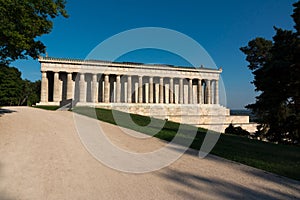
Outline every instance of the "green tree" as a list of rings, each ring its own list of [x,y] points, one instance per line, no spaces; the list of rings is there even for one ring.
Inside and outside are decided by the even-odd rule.
[[[22,91],[19,97],[19,104],[17,105],[22,105],[31,106],[36,103],[40,101],[40,94],[41,86],[41,82],[40,80],[33,82],[32,82],[28,80],[23,80],[22,83]]]
[[[32,82],[28,80],[22,80],[21,76],[21,72],[16,68],[12,67],[9,67],[5,65],[0,65],[0,106],[8,105],[10,106],[21,105],[25,105],[30,106],[40,101],[40,90],[41,84],[40,80],[33,82]]]
[[[44,34],[47,34],[51,32],[53,25],[53,19],[59,16],[68,17],[65,7],[66,1],[64,0],[0,0],[0,105],[31,105],[39,101],[40,91],[40,81],[32,82],[21,79],[21,72],[17,69],[13,67],[7,67],[11,62],[20,59],[25,59],[29,56],[35,59],[42,53],[45,53],[45,45],[37,39]]]
[[[66,0],[0,0],[0,63],[4,64],[8,64],[13,61],[19,59],[24,59],[29,56],[35,59],[42,53],[45,53],[45,45],[36,38],[38,37],[51,32],[53,25],[52,20],[58,16],[68,17],[65,7]]]
[[[284,142],[299,142],[300,137],[299,134],[300,121],[299,102],[299,93],[300,89],[299,84],[299,65],[299,43],[299,22],[300,24],[299,9],[300,3],[298,2],[293,5],[295,6],[293,17],[296,25],[295,26],[296,32],[295,32],[274,27],[276,33],[272,41],[259,37],[249,42],[247,46],[240,48],[241,51],[246,54],[246,59],[249,63],[248,68],[253,71],[254,79],[253,83],[260,95],[256,97],[256,103],[245,106],[251,110],[260,118],[260,131],[269,140],[283,143]]]
[[[23,80],[21,78],[21,73],[18,69],[13,67],[9,67],[5,65],[0,65],[0,106],[5,105],[18,105],[19,103],[19,98],[22,91]]]

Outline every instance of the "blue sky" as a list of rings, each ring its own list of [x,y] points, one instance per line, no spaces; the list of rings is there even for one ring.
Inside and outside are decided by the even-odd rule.
[[[51,33],[40,38],[47,47],[47,52],[50,57],[73,58],[84,59],[99,43],[112,36],[128,29],[144,27],[159,27],[172,29],[187,35],[203,46],[213,59],[217,66],[223,68],[222,78],[224,82],[227,96],[227,106],[234,109],[242,108],[246,105],[255,101],[256,94],[251,83],[253,76],[246,66],[245,56],[240,52],[239,48],[246,45],[248,41],[258,36],[271,39],[274,34],[273,26],[289,29],[293,29],[292,13],[294,0],[229,0],[225,1],[179,0],[117,0],[96,0],[74,1],[69,0],[66,8],[70,16],[67,20],[61,17],[54,20],[54,27]],[[177,65],[185,65],[185,60],[166,52],[151,50],[133,52],[123,56],[119,59],[122,60],[149,63],[163,63]],[[12,64],[22,71],[23,77],[33,81],[40,79],[40,66],[37,60],[22,60]]]

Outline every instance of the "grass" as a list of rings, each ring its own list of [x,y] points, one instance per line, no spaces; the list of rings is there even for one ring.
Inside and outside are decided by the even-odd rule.
[[[262,141],[252,140],[245,137],[221,134],[217,143],[211,152],[212,154],[257,168],[264,170],[294,179],[300,180],[300,147],[298,146],[287,145],[268,143]],[[131,118],[138,126],[131,124],[126,117],[129,114],[119,111],[114,111],[118,116],[122,120],[118,120],[118,125],[124,127],[132,129],[149,135],[155,131],[158,133],[153,136],[167,141],[171,141],[178,131],[180,124],[178,123],[156,119],[151,119],[154,121],[164,123],[164,127],[162,129],[154,126],[151,127],[147,126],[151,121],[150,117],[133,114],[130,114]],[[116,124],[112,110],[96,108],[80,107],[75,107],[73,110],[74,112],[88,116],[93,117],[92,113],[96,111],[97,118],[102,121],[107,122],[112,124]],[[189,137],[189,134],[181,134],[182,140],[183,142],[189,140],[191,143],[190,148],[199,150],[202,144],[207,131],[206,129],[198,128],[196,137]],[[196,127],[186,125],[184,128],[187,133]]]
[[[60,107],[58,106],[35,106],[33,107],[47,110],[56,110]]]
[[[300,146],[294,146],[278,144],[269,143],[261,141],[253,140],[249,139],[246,137],[222,134],[217,144],[212,151],[213,154],[221,157],[241,163],[261,169],[297,180],[300,180]],[[200,145],[198,143],[194,145],[196,148]]]

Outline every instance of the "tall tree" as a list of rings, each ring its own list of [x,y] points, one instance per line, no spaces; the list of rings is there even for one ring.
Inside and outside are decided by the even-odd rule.
[[[39,102],[40,96],[40,90],[41,84],[40,80],[33,82],[32,82],[28,80],[22,80],[21,76],[21,72],[16,68],[15,67],[11,67],[1,64],[0,65],[0,106],[4,106],[7,105],[11,106],[20,105],[25,105],[30,106],[38,102]]]
[[[35,59],[42,53],[45,53],[45,45],[41,41],[37,40],[37,37],[51,32],[53,25],[52,20],[58,16],[68,17],[65,7],[66,1],[64,0],[0,0],[0,63],[4,64],[8,64],[13,61],[19,59],[24,59],[29,56]]]
[[[0,106],[3,105],[18,105],[19,103],[20,94],[22,93],[22,87],[23,83],[21,77],[21,73],[17,68],[11,67],[5,66],[7,65],[0,64]]]
[[[41,82],[40,80],[33,82],[30,81],[25,79],[25,80],[22,81],[22,90],[19,96],[19,101],[18,105],[22,105],[31,106],[34,104],[35,104],[40,101],[40,94],[41,86]]]
[[[256,97],[256,103],[245,106],[255,112],[260,120],[261,133],[265,135],[270,141],[282,142],[299,142],[300,138],[300,130],[299,93],[300,89],[299,84],[299,65],[299,49],[299,44],[300,8],[300,3],[298,2],[293,5],[295,6],[293,17],[296,25],[295,26],[296,32],[295,32],[274,27],[276,33],[272,41],[261,38],[257,38],[249,42],[247,46],[240,48],[241,51],[246,54],[246,59],[249,63],[248,67],[254,75],[254,79],[253,83],[260,95]]]

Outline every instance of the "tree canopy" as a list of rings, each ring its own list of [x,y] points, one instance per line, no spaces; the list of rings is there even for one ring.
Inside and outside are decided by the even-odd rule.
[[[292,17],[294,19],[296,31],[286,30],[274,27],[276,33],[274,36],[272,41],[259,37],[249,41],[248,45],[239,49],[246,55],[246,59],[249,63],[248,68],[253,71],[254,79],[253,83],[260,94],[256,98],[256,102],[245,107],[252,110],[259,118],[260,128],[259,132],[271,141],[285,143],[283,142],[295,143],[299,142],[300,136],[300,101],[299,97],[300,87],[300,67],[299,63],[300,55],[300,29],[300,1],[292,5],[295,7]]]
[[[35,59],[42,53],[45,53],[45,45],[37,39],[44,34],[47,34],[51,32],[53,25],[53,19],[59,16],[68,17],[65,7],[66,1],[64,0],[0,0],[0,106],[5,105],[31,105],[39,101],[40,95],[40,81],[33,82],[21,79],[21,73],[17,68],[9,67],[10,63],[18,59],[25,59],[29,56]]]
[[[8,64],[13,61],[19,59],[24,59],[29,56],[35,59],[42,53],[45,53],[45,45],[40,41],[37,38],[52,31],[53,23],[51,20],[61,15],[64,17],[68,17],[65,7],[66,1],[64,0],[0,0],[0,63],[4,64]]]
[[[27,80],[23,80],[21,77],[21,73],[17,68],[13,67],[9,67],[5,65],[1,64],[0,65],[0,106],[7,105],[13,106],[14,105],[28,105],[30,106],[38,102],[39,102],[40,96],[40,81],[30,82],[32,81]]]

